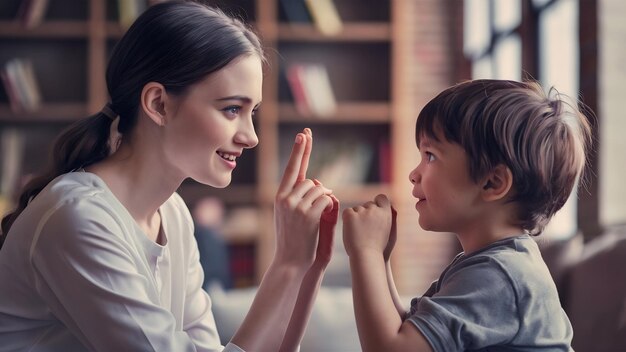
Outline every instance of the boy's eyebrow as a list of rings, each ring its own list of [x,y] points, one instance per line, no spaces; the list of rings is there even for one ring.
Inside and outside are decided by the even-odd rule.
[[[438,144],[436,140],[433,140],[425,136],[421,138],[419,147],[421,148],[424,147],[432,148],[436,148],[436,145],[434,144]]]
[[[418,147],[419,150],[426,148],[433,149],[439,153],[443,154],[443,150],[441,147],[441,143],[437,140],[426,137],[424,137],[420,140],[420,144]]]

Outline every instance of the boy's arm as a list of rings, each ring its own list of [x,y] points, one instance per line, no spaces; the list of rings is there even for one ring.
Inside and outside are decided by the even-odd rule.
[[[432,351],[430,345],[416,327],[410,322],[403,322],[389,290],[384,260],[381,253],[363,251],[353,254],[350,259],[355,316],[361,345],[363,351]]]
[[[350,259],[355,316],[361,345],[363,351],[432,351],[431,347],[419,330],[409,322],[403,322],[394,303],[392,296],[388,279],[384,253],[389,240],[389,236],[391,228],[391,205],[385,196],[379,194],[374,201],[354,208],[346,209],[343,214],[344,226],[344,243]]]
[[[386,261],[385,264],[386,270],[386,274],[387,282],[390,294],[395,307],[401,319],[404,321],[407,312],[402,303],[402,301],[395,285],[391,265],[389,261]]]
[[[397,311],[403,321],[406,314],[406,311],[403,305],[396,287],[395,284],[390,260],[392,251],[394,249],[397,238],[397,221],[396,223],[397,216],[397,212],[393,206],[391,208],[392,215],[392,219],[391,228],[388,241],[383,254],[385,262],[386,270],[387,281],[390,293],[395,306]]]
[[[331,195],[333,202],[333,209],[323,212],[320,222],[319,239],[315,261],[304,277],[291,318],[279,351],[284,352],[297,351],[305,331],[308,322],[327,266],[330,261],[332,254],[334,232],[337,221],[339,206],[339,202],[337,198]]]

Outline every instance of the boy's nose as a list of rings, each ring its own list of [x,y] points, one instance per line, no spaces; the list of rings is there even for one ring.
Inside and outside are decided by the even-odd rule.
[[[414,170],[410,172],[409,177],[409,181],[413,184],[417,183],[418,182],[418,178],[419,176],[417,172],[417,169],[414,169]]]

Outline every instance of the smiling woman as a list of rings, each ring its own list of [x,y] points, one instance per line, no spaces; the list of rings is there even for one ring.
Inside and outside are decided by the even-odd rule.
[[[211,310],[211,299],[202,289],[203,275],[189,211],[175,191],[187,177],[212,187],[227,187],[241,153],[259,143],[251,120],[261,101],[263,51],[256,35],[242,23],[213,8],[186,1],[170,1],[151,7],[135,21],[113,51],[106,74],[110,102],[98,113],[76,123],[58,137],[51,168],[27,185],[15,210],[3,219],[0,258],[0,350],[63,351],[73,350],[186,351],[297,350],[325,268],[330,260],[334,228],[339,204],[327,188],[305,177],[313,139],[308,129],[296,135],[294,146],[275,200],[276,253],[243,324],[227,346],[221,346]],[[115,120],[121,139],[113,144],[109,131]]]
[[[167,121],[168,125],[159,141],[164,156],[163,161],[172,165],[172,170],[179,170],[181,176],[190,177],[199,182],[216,187],[226,187],[231,181],[232,170],[236,167],[236,160],[244,151],[257,145],[258,141],[252,121],[252,117],[261,100],[262,72],[262,63],[257,55],[247,55],[236,59],[226,67],[192,86],[184,96],[171,98],[165,108],[175,112],[174,116]],[[156,85],[147,89],[149,94],[148,99],[158,99],[168,92],[163,92],[162,86]]]

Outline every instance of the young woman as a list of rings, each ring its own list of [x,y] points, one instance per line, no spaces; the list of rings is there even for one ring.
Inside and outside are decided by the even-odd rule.
[[[151,7],[135,21],[113,51],[106,75],[110,101],[99,113],[75,123],[56,141],[51,168],[26,186],[16,210],[3,218],[0,264],[0,350],[61,351],[95,350],[120,351],[241,351],[269,351],[297,349],[330,252],[338,205],[333,195],[318,182],[305,179],[312,139],[309,129],[296,136],[292,153],[275,199],[276,252],[248,314],[232,341],[225,348],[221,345],[211,311],[211,300],[201,288],[203,276],[189,211],[175,191],[187,177],[214,187],[227,187],[240,155],[257,144],[252,118],[261,101],[263,53],[259,40],[246,26],[215,9],[191,2],[170,1]],[[121,137],[115,140],[108,131],[115,125]]]

